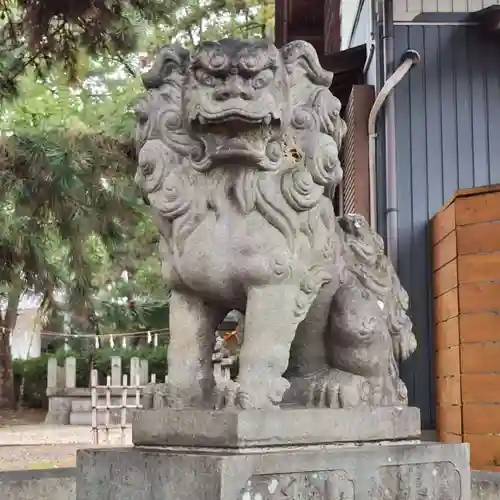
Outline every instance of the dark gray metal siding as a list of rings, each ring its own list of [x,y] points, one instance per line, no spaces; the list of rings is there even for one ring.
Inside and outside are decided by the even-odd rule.
[[[434,341],[433,336],[430,245],[428,221],[453,194],[456,189],[500,183],[500,39],[490,39],[476,26],[419,25],[395,25],[395,61],[408,47],[416,50],[422,55],[422,61],[398,87],[395,92],[399,225],[399,274],[411,297],[411,312],[420,349],[403,368],[403,376],[408,385],[410,401],[421,408],[424,426],[432,429],[435,425],[434,368]]]

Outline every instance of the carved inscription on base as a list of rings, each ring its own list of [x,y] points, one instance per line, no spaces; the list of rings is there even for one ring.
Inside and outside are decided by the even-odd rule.
[[[446,500],[460,500],[462,496],[461,491],[461,478],[460,473],[451,462],[447,462],[422,464],[391,466],[381,467],[373,480],[373,485],[369,496],[370,500],[421,500],[425,499]]]
[[[448,462],[408,465],[381,466],[372,480],[368,496],[369,500],[422,500],[426,499],[441,500],[458,500],[462,498],[460,473],[452,463]],[[247,483],[237,500],[355,500],[355,484],[354,473],[343,470],[333,470],[295,474],[254,476]],[[359,496],[366,498],[366,490]]]
[[[343,470],[336,470],[332,471],[313,472],[298,474],[255,476],[250,479],[240,495],[239,500],[354,500],[354,482],[348,476],[347,472]]]

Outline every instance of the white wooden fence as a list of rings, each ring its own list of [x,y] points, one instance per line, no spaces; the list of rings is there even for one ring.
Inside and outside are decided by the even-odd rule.
[[[99,444],[99,431],[101,427],[98,421],[98,411],[105,411],[105,420],[104,424],[105,440],[108,444],[110,441],[110,432],[111,428],[110,417],[111,410],[120,409],[120,434],[121,444],[125,445],[125,440],[127,425],[127,409],[138,409],[142,408],[141,399],[142,388],[140,384],[140,377],[136,374],[135,386],[128,386],[128,377],[125,373],[122,378],[121,385],[113,386],[111,376],[107,376],[106,385],[102,386],[98,385],[98,371],[94,369],[91,373],[91,394],[92,416],[92,435],[94,444]],[[113,389],[119,389],[121,392],[121,405],[112,405],[111,398]],[[105,390],[105,405],[99,405],[99,390]],[[129,391],[135,391],[135,404],[129,405],[128,400]]]
[[[125,443],[126,431],[129,426],[130,416],[129,411],[144,408],[156,407],[155,392],[152,385],[157,383],[157,374],[150,373],[148,361],[137,357],[130,358],[130,374],[122,374],[122,360],[118,355],[110,359],[110,368],[105,384],[99,384],[99,375],[97,370],[93,369],[90,374],[90,387],[77,387],[76,368],[76,358],[67,356],[63,366],[59,366],[56,358],[49,359],[47,377],[47,394],[49,398],[49,410],[46,422],[51,423],[82,425],[82,406],[91,413],[83,416],[90,419],[92,434],[94,444],[100,444],[100,431],[104,432],[105,442],[110,443],[110,434],[113,429],[119,429],[121,442]],[[230,370],[233,360],[215,352],[213,359],[214,375],[217,381],[230,380]],[[166,376],[164,382],[168,382]]]

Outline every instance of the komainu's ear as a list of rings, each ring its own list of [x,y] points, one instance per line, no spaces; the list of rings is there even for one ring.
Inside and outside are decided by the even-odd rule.
[[[330,87],[333,79],[333,73],[326,70],[321,66],[317,53],[313,46],[308,42],[297,40],[288,43],[281,48],[282,55],[288,74],[293,76],[296,70],[300,68],[305,74],[314,84]]]
[[[151,69],[143,75],[142,80],[145,88],[149,90],[151,89],[158,88],[165,83],[173,71],[184,73],[189,57],[189,51],[185,49],[179,44],[177,44],[163,46],[156,57]]]

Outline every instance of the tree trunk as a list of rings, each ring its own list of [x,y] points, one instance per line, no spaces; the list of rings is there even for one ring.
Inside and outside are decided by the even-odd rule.
[[[10,334],[14,329],[16,325],[17,319],[18,308],[22,290],[21,286],[11,285],[8,295],[7,306],[4,317],[0,323],[1,328],[0,335],[0,408],[16,409],[16,405],[12,359],[10,340]]]

